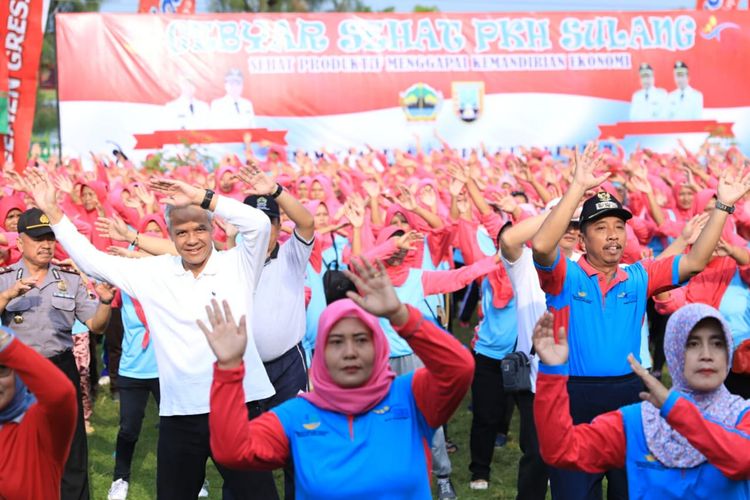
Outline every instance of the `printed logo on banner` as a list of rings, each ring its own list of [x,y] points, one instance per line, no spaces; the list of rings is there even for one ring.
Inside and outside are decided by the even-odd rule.
[[[481,115],[483,111],[485,86],[483,81],[469,81],[467,82],[452,82],[452,96],[455,112],[462,121],[470,123],[478,119]]]
[[[399,94],[399,103],[406,116],[407,120],[412,121],[434,121],[442,105],[443,99],[442,93],[425,83],[416,83],[411,86]]]
[[[721,41],[721,33],[727,29],[740,29],[738,24],[730,22],[718,23],[717,18],[712,15],[707,23],[702,30],[701,35],[705,40],[717,39],[717,41]]]

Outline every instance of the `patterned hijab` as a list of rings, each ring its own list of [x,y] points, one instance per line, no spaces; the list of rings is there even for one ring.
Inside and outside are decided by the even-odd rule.
[[[746,408],[750,407],[750,402],[730,393],[723,384],[712,392],[698,392],[689,387],[684,375],[686,342],[689,335],[700,321],[706,318],[715,318],[720,322],[727,346],[727,375],[731,364],[733,349],[733,342],[730,328],[720,312],[711,306],[700,303],[692,303],[684,306],[673,313],[667,323],[664,341],[664,349],[670,374],[673,382],[673,389],[689,397],[696,405],[705,417],[730,428],[735,427],[739,417]],[[665,466],[673,468],[691,468],[706,462],[706,457],[690,445],[686,438],[673,429],[660,414],[660,410],[649,403],[642,403],[641,407],[644,433],[649,451]]]

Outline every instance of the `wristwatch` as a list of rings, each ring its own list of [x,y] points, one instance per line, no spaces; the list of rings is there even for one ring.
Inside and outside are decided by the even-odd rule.
[[[731,206],[724,204],[717,199],[715,203],[715,208],[726,212],[729,214],[733,214],[735,210],[735,206]]]
[[[214,191],[210,189],[207,189],[205,193],[204,198],[200,206],[202,208],[206,210],[208,210],[210,207],[211,202],[214,195]]]
[[[283,191],[283,186],[282,188],[281,184],[277,184],[277,188],[276,189],[271,195],[272,198],[275,199],[279,197]]]

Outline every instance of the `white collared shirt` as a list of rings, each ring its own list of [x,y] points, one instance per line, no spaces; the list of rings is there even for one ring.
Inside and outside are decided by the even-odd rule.
[[[703,109],[703,94],[689,86],[684,89],[677,89],[669,93],[668,102],[669,100],[669,118],[673,120],[700,120]]]
[[[236,322],[243,315],[247,315],[248,343],[244,357],[245,370],[244,387],[246,401],[265,399],[273,395],[274,391],[257,352],[252,331],[253,304],[255,291],[265,259],[270,233],[270,221],[264,213],[230,198],[218,196],[215,213],[238,228],[243,237],[241,244],[228,251],[213,250],[203,271],[197,277],[183,268],[181,257],[168,255],[134,259],[112,256],[97,250],[75,227],[66,216],[53,227],[57,239],[84,273],[110,283],[140,302],[147,320],[157,359],[161,393],[160,416],[205,414],[209,412],[209,400],[215,357],[196,321],[200,319],[208,326],[205,308],[213,298],[228,301]]]
[[[251,128],[255,127],[255,115],[253,106],[251,101],[241,97],[234,99],[228,95],[223,96],[223,97],[213,100],[210,108],[212,128],[221,129]]]
[[[181,97],[165,104],[165,122],[163,126],[165,130],[178,130],[182,129],[191,130],[198,130],[210,128],[209,120],[210,116],[208,103],[194,99],[189,99]]]
[[[256,301],[256,312],[252,319],[257,349],[263,362],[275,360],[298,344],[304,336],[306,329],[305,289],[305,275],[314,240],[304,241],[295,231],[287,241],[280,245],[277,257],[268,261],[265,265],[257,288]]]
[[[635,92],[632,97],[630,108],[630,121],[646,121],[663,120],[667,118],[668,96],[666,90],[659,88],[653,87],[649,89],[642,89]]]

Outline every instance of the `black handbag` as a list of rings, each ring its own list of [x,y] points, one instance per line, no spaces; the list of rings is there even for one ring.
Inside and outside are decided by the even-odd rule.
[[[352,281],[339,268],[339,260],[333,232],[332,231],[331,237],[336,258],[333,262],[325,264],[326,270],[322,277],[326,303],[328,305],[337,300],[347,298],[346,291],[352,291],[357,292],[356,287]]]
[[[513,352],[506,355],[501,361],[501,369],[503,384],[503,390],[506,392],[518,392],[531,391],[531,363],[529,357],[523,352]]]

